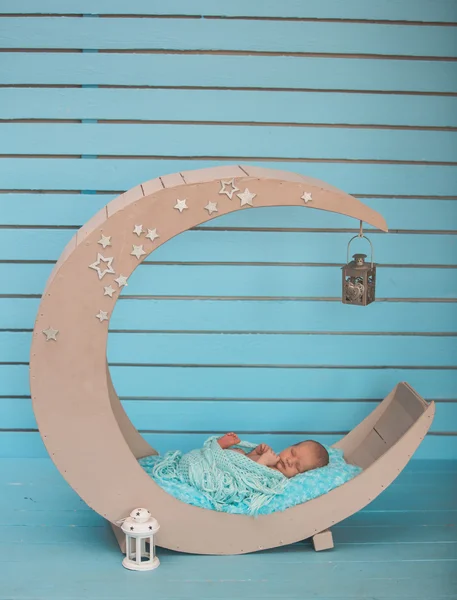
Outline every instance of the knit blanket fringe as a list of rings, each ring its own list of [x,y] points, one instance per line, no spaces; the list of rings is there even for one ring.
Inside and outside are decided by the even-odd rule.
[[[248,507],[249,514],[254,515],[277,495],[283,493],[289,480],[280,472],[255,462],[241,453],[221,449],[217,441],[217,437],[213,436],[207,439],[203,447],[185,454],[179,451],[173,451],[166,453],[162,459],[157,462],[153,469],[152,477],[187,484],[202,492],[212,504],[215,510],[221,511],[225,505],[244,502]],[[240,448],[245,451],[255,448],[256,444],[243,441],[233,448]]]

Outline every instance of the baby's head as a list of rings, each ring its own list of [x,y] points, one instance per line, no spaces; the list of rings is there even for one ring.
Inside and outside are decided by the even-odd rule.
[[[307,440],[298,443],[285,449],[279,453],[280,459],[276,466],[279,471],[288,478],[294,477],[296,475],[318,468],[326,466],[329,461],[329,456],[327,451],[324,446],[318,442],[311,440]]]

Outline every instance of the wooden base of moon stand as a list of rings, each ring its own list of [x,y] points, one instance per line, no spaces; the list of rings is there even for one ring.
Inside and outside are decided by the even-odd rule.
[[[334,548],[333,536],[331,532],[328,528],[327,530],[313,536],[312,538],[313,546],[315,551],[321,551],[330,549]]]
[[[217,217],[241,210],[261,207],[292,206],[341,213],[386,232],[387,226],[382,216],[355,198],[324,182],[293,173],[233,165],[167,175],[144,183],[115,198],[81,228],[65,248],[50,276],[40,304],[33,335],[30,362],[30,378],[33,406],[41,436],[52,459],[66,480],[89,506],[112,523],[116,523],[137,506],[143,506],[154,514],[161,526],[156,545],[183,552],[201,554],[241,554],[293,543],[319,534],[367,505],[393,481],[408,462],[430,427],[435,409],[404,383],[399,384],[363,422],[336,444],[347,460],[362,467],[363,472],[347,483],[316,499],[283,511],[255,518],[201,509],[181,502],[169,495],[152,480],[139,465],[138,458],[157,453],[135,429],[124,411],[111,381],[106,360],[108,326],[116,301],[134,270],[159,246],[179,234]]]

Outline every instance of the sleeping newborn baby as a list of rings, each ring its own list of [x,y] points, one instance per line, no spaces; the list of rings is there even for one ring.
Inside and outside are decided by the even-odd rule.
[[[329,461],[329,456],[327,450],[319,443],[313,440],[308,440],[300,442],[281,451],[278,456],[267,444],[261,444],[248,453],[238,448],[232,447],[240,443],[239,437],[235,433],[229,432],[217,440],[222,449],[235,451],[244,454],[255,462],[271,468],[280,472],[287,478],[291,478],[299,474],[318,468],[326,466]]]

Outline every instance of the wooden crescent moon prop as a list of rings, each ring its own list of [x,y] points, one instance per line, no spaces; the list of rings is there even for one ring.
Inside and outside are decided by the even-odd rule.
[[[79,230],[67,246],[51,274],[40,305],[33,336],[30,365],[32,401],[40,432],[49,454],[65,479],[89,506],[114,524],[137,506],[146,506],[161,524],[158,544],[163,547],[193,553],[218,554],[243,553],[290,543],[312,536],[363,507],[398,473],[430,425],[419,419],[412,427],[416,432],[412,440],[401,439],[406,449],[395,459],[394,470],[384,463],[383,476],[369,484],[366,471],[349,483],[318,499],[282,512],[259,518],[219,513],[186,505],[165,493],[139,466],[137,458],[155,453],[129,421],[111,383],[106,358],[109,319],[124,280],[154,249],[180,233],[211,219],[246,207],[287,206],[310,207],[344,214],[386,231],[386,223],[380,215],[349,195],[320,181],[294,174],[250,167],[228,166],[165,176],[136,187],[114,199]],[[354,453],[358,439],[368,434],[365,420],[349,437],[348,451]],[[161,237],[136,235],[133,228],[142,223],[154,226]],[[105,286],[116,291],[105,294]]]

